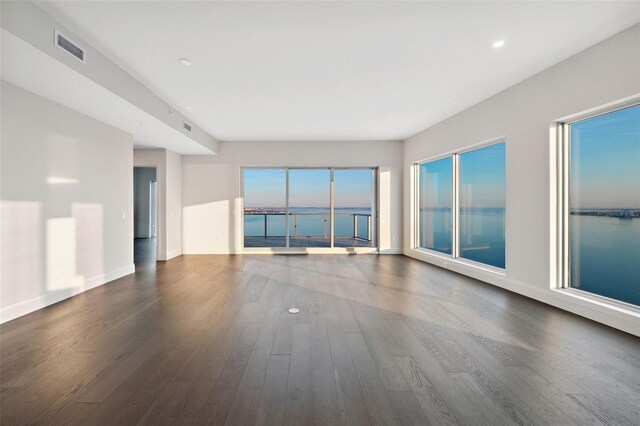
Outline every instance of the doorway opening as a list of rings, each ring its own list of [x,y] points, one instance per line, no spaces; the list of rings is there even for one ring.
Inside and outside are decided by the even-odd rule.
[[[135,266],[151,263],[155,263],[157,256],[157,190],[157,172],[155,167],[134,167],[134,259]]]

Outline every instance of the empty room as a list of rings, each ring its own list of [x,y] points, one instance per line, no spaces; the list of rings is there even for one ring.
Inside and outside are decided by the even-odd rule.
[[[2,0],[0,4],[0,425],[640,425],[640,1],[124,1]]]

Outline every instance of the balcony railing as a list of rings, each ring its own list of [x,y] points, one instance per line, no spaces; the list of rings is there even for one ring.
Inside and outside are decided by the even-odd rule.
[[[330,213],[289,213],[289,224],[293,226],[290,233],[290,238],[298,238],[302,237],[311,238],[329,238],[330,234]],[[333,213],[334,220],[341,217],[352,217],[352,225],[340,225],[341,233],[336,229],[337,221],[334,225],[335,238],[352,238],[357,240],[371,242],[371,214],[355,213]],[[275,217],[286,216],[286,213],[266,213],[250,211],[243,213],[247,216],[263,216],[263,228],[264,232],[259,235],[254,235],[248,234],[245,228],[245,237],[263,237],[266,239],[270,237],[284,237],[287,235],[281,235],[269,234],[269,217]],[[316,223],[300,223],[306,218],[319,218],[320,222],[312,221]],[[304,232],[308,228],[322,229],[319,235],[311,235],[315,232]],[[366,221],[365,232],[358,232],[358,227],[364,221]],[[350,229],[350,235],[344,235],[344,229]],[[286,224],[281,227],[286,230]]]

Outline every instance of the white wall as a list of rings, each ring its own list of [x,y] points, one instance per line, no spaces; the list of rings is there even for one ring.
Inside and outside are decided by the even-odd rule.
[[[241,207],[240,166],[289,166],[380,167],[380,173],[380,248],[383,253],[399,252],[402,247],[402,179],[401,175],[402,161],[402,143],[397,141],[383,142],[222,142],[219,146],[219,155],[209,157],[183,156],[182,169],[182,193],[183,253],[188,254],[212,253],[221,254],[241,252],[242,245],[241,226]]]
[[[166,155],[167,199],[166,209],[167,213],[167,260],[182,254],[182,156],[171,151],[167,150]]]
[[[404,218],[405,254],[441,265],[445,265],[441,258],[423,254],[412,249],[411,242],[413,214],[412,205],[411,170],[414,162],[498,137],[505,137],[507,142],[506,165],[507,188],[506,225],[506,276],[502,276],[449,262],[451,269],[509,289],[639,335],[638,317],[632,314],[610,309],[551,290],[557,284],[551,279],[554,259],[552,248],[554,231],[551,208],[552,191],[551,187],[550,126],[554,120],[640,93],[640,24],[631,28],[548,69],[406,140],[404,144]]]
[[[158,205],[157,216],[157,260],[168,260],[182,254],[182,156],[171,151],[163,149],[135,149],[134,154],[134,166],[139,167],[156,167],[157,188],[158,192],[157,201]]]
[[[3,322],[59,301],[78,293],[133,272],[132,136],[124,132],[2,81],[1,101],[0,218],[0,318]]]
[[[136,167],[134,170],[134,234],[135,238],[147,238],[151,237],[151,223],[150,216],[151,212],[150,203],[151,188],[150,183],[156,180],[156,172],[155,168],[143,167]]]

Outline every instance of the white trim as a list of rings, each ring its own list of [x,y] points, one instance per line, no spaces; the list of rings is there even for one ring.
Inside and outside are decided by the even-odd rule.
[[[425,163],[436,161],[445,158],[466,153],[493,145],[499,144],[499,143],[507,141],[506,136],[499,136],[501,137],[496,137],[480,142],[465,146],[466,147],[450,150],[441,154],[412,162],[416,165],[419,165]]]
[[[635,305],[617,300],[579,289],[570,287],[570,288],[553,289],[561,294],[576,298],[581,300],[585,300],[598,305],[636,316],[640,319],[640,306]]]
[[[478,270],[503,276],[505,276],[506,272],[505,269],[499,268],[486,264],[459,257],[455,257],[451,255],[428,249],[418,247],[413,249],[417,255],[423,255],[439,259],[439,261],[444,262],[444,265],[438,265],[445,267],[449,263],[453,263],[470,267]]]
[[[14,304],[0,309],[0,324],[14,319],[59,302],[94,288],[135,272],[135,265],[131,264],[124,267],[92,277],[86,280],[81,287],[75,288],[64,294],[44,294],[31,299]]]
[[[336,247],[332,248],[312,247],[305,248],[303,247],[299,248],[291,247],[277,247],[269,248],[255,247],[253,248],[243,248],[241,254],[379,254],[379,249],[372,247]]]
[[[511,278],[474,267],[437,256],[412,249],[405,249],[404,254],[409,257],[435,265],[452,271],[513,292],[606,325],[640,337],[640,329],[638,325],[640,318],[640,312],[635,312],[591,297],[587,297],[584,292],[566,289],[539,288]]]
[[[640,93],[638,93],[633,95],[595,107],[573,114],[554,120],[555,124],[571,124],[591,118],[601,115],[607,114],[612,112],[634,106],[640,102]]]
[[[452,203],[451,214],[452,238],[451,245],[452,257],[457,259],[461,258],[460,247],[461,244],[460,239],[460,187],[459,189],[460,181],[460,154],[452,155],[452,165],[451,163],[452,171],[451,181],[452,187]],[[506,167],[505,169],[505,178],[506,176]],[[506,246],[505,248],[505,256],[506,254]],[[505,216],[506,214],[506,208],[505,210]]]
[[[398,248],[386,248],[384,249],[379,249],[379,254],[382,255],[404,255],[404,249]]]

